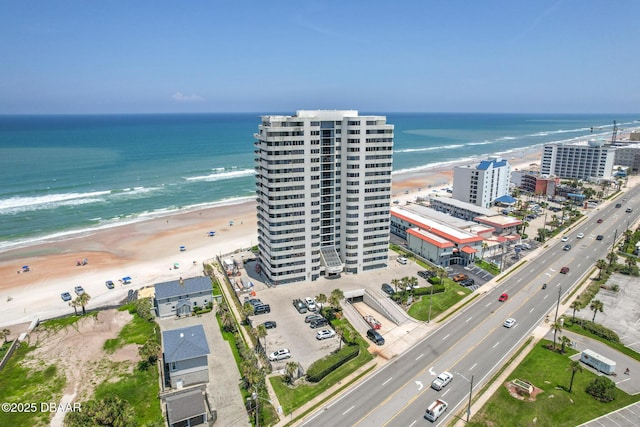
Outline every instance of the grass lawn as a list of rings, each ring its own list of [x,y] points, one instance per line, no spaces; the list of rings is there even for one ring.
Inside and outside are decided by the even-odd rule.
[[[473,291],[464,287],[450,280],[445,280],[445,292],[433,295],[431,305],[431,314],[430,318],[433,319],[440,314],[464,298]],[[423,295],[420,301],[413,303],[409,309],[408,314],[416,320],[425,321],[429,320],[429,310],[431,295]]]
[[[571,376],[569,355],[577,353],[569,348],[565,355],[552,352],[544,347],[552,341],[542,340],[538,344],[510,376],[509,380],[517,378],[525,380],[544,390],[530,403],[512,397],[506,388],[501,386],[477,414],[473,415],[469,426],[523,426],[528,425],[551,426],[571,426],[580,424],[640,400],[640,396],[629,396],[618,389],[615,401],[605,403],[599,402],[585,392],[586,385],[597,376],[586,369],[575,374],[572,393],[568,392]]]
[[[6,341],[8,342],[3,342],[0,346],[0,361],[8,351],[13,341]]]
[[[22,343],[16,350],[0,374],[0,402],[27,404],[37,404],[35,412],[4,412],[0,412],[0,425],[7,426],[24,426],[49,425],[50,412],[40,412],[40,402],[58,402],[64,388],[66,381],[64,374],[59,372],[55,365],[40,366],[36,369],[22,367],[21,364],[30,351],[37,347]]]
[[[319,382],[314,384],[310,383],[301,384],[294,387],[287,385],[283,376],[271,377],[269,379],[281,405],[285,414],[287,414],[323,393],[328,389],[341,381],[346,377],[371,360],[373,357],[367,350],[369,346],[365,343],[361,343],[361,350],[359,355],[325,377]]]
[[[103,348],[107,353],[111,353],[127,344],[134,344],[143,345],[150,337],[154,335],[154,330],[159,343],[159,337],[160,329],[155,322],[150,322],[136,315],[134,315],[131,321],[124,326],[116,338],[106,340]]]

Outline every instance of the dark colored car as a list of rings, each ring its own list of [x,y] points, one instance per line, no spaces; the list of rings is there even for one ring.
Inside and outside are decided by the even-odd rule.
[[[388,295],[392,295],[395,293],[393,287],[387,283],[383,283],[382,286],[382,291],[388,294]]]
[[[114,285],[113,281],[109,280],[108,279],[105,283],[106,287],[109,289],[114,289],[115,286]]]
[[[568,244],[564,246],[563,249],[564,251],[568,251],[571,250],[572,246],[569,244]]]
[[[603,219],[601,218],[597,220],[597,223],[603,223]]]
[[[461,282],[461,285],[466,286],[471,286],[475,284],[475,283],[474,279],[466,279]]]
[[[570,270],[568,266],[567,268],[566,266],[561,268],[560,273],[565,274],[567,274],[569,271]]]
[[[621,203],[617,203],[615,206],[616,208],[620,208],[622,206]]]
[[[367,337],[373,342],[378,345],[384,345],[385,341],[381,334],[377,331],[374,329],[369,329],[367,332]]]
[[[507,293],[503,293],[499,298],[499,302],[503,302],[507,300],[508,299],[508,295]]]
[[[245,302],[247,302],[255,307],[261,305],[263,305],[262,301],[259,299],[250,299]]]
[[[259,305],[254,307],[254,314],[257,315],[261,314],[270,313],[270,308],[269,304],[262,304],[264,305]]]
[[[266,329],[271,329],[276,328],[277,325],[275,321],[267,321],[262,324],[264,325]]]
[[[305,323],[309,323],[315,320],[318,320],[323,318],[323,316],[319,314],[310,314],[305,317]]]
[[[329,323],[327,319],[323,318],[319,319],[317,319],[310,322],[310,328],[315,329],[315,328],[327,326]]]
[[[597,235],[596,240],[603,240],[603,237],[605,236],[601,235]]]

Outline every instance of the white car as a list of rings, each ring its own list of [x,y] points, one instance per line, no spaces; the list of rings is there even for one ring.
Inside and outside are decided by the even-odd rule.
[[[444,371],[431,383],[431,387],[436,390],[441,390],[448,384],[452,381],[453,377],[451,373]]]
[[[579,239],[585,238],[584,237],[584,233],[580,233],[575,236]]]
[[[513,327],[516,323],[516,320],[513,318],[508,318],[503,324],[504,327],[509,328]]]
[[[408,261],[407,258],[403,257],[398,257],[397,260],[397,262],[403,265],[406,265]]]
[[[565,242],[569,240],[570,239],[566,236],[563,236],[561,239],[562,242]]]
[[[306,297],[304,301],[306,306],[309,311],[313,311],[313,312],[317,311],[317,307],[315,302],[314,299],[310,298],[311,297]]]
[[[318,340],[322,340],[334,337],[336,334],[335,330],[330,329],[325,329],[318,331],[316,334],[316,339]]]
[[[291,352],[287,349],[280,349],[272,353],[268,357],[270,361],[276,361],[289,358],[291,357]]]

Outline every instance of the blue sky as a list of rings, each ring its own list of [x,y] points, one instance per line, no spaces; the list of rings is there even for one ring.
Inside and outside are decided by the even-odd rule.
[[[640,109],[640,1],[634,0],[501,0],[405,0],[388,1],[326,0],[139,1],[0,0],[0,114],[207,112],[293,112],[298,109],[354,109],[379,112],[498,112],[637,113]]]

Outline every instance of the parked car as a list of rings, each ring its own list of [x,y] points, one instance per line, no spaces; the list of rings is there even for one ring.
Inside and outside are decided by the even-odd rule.
[[[603,237],[605,236],[601,235],[597,235],[596,240],[603,240]]]
[[[316,334],[316,339],[318,340],[322,340],[334,337],[337,333],[332,329],[325,329],[318,331]]]
[[[261,304],[263,305],[254,306],[254,314],[257,315],[261,314],[270,313],[270,308],[269,304]]]
[[[377,331],[374,329],[370,329],[368,330],[367,331],[367,338],[371,340],[373,342],[378,345],[384,345],[385,341],[381,334]]]
[[[321,319],[312,320],[310,323],[310,328],[315,329],[321,327],[327,326],[329,324],[328,320],[324,318],[319,318]]]
[[[460,273],[453,276],[452,280],[456,282],[460,282],[464,280],[468,279],[468,275],[461,273]]]
[[[564,245],[563,249],[564,251],[568,251],[571,250],[572,246],[569,244],[565,245]]]
[[[579,239],[585,238],[584,237],[584,233],[580,233],[575,236]]]
[[[397,260],[397,262],[403,265],[406,265],[408,261],[407,258],[403,257],[398,257]]]
[[[425,279],[436,276],[436,274],[434,271],[430,270],[422,270],[424,271],[419,271],[417,274],[421,277]]]
[[[322,315],[318,314],[310,314],[305,317],[305,323],[309,323],[314,320],[322,319],[323,317]]]
[[[75,292],[78,296],[84,294],[85,292],[85,291],[82,286],[76,286],[74,289]]]
[[[264,325],[266,329],[271,329],[276,328],[277,325],[275,321],[267,321],[262,324]]]
[[[383,283],[382,286],[382,291],[388,294],[389,295],[393,295],[395,292],[392,286],[387,283]]]
[[[114,289],[115,286],[114,285],[113,281],[109,280],[108,279],[105,283],[106,287],[109,289]]]
[[[509,328],[513,327],[516,323],[516,320],[513,318],[507,318],[503,324],[504,327]]]
[[[259,299],[249,299],[245,302],[247,302],[253,306],[255,307],[261,305],[263,305],[262,301]]]
[[[277,361],[289,358],[291,357],[291,354],[289,350],[285,348],[283,348],[275,351],[268,356],[270,357],[268,357],[270,361]]]
[[[308,297],[306,297],[304,301],[306,306],[309,311],[315,312],[317,309],[316,303],[315,302],[312,298]]]
[[[432,388],[439,391],[441,390],[452,381],[453,377],[451,373],[444,371],[435,379],[433,381],[431,384],[431,388]]]
[[[64,292],[60,294],[62,295],[61,296],[62,300],[66,302],[72,300],[72,297],[70,293],[68,292]]]
[[[293,305],[300,314],[308,313],[306,312],[308,311],[307,307],[303,301],[299,299],[294,299],[293,301]]]
[[[499,298],[499,302],[503,302],[507,300],[508,299],[508,295],[507,293],[503,293]]]
[[[569,267],[565,267],[567,266],[560,268],[560,273],[565,274],[566,274],[570,271]]]
[[[475,283],[474,279],[468,278],[470,279],[462,280],[464,281],[460,282],[462,284],[460,285],[466,286],[466,287],[474,285]]]

